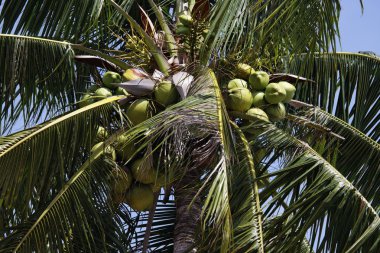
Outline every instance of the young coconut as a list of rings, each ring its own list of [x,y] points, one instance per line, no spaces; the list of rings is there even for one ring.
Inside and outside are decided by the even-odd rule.
[[[255,71],[250,65],[242,63],[239,63],[236,68],[237,76],[246,80],[249,80],[250,75],[254,73]]]
[[[275,104],[270,105],[264,109],[266,110],[265,111],[269,117],[270,120],[273,121],[278,121],[284,119],[286,116],[286,109],[283,103],[279,102],[281,103]]]
[[[253,106],[258,107],[262,107],[266,105],[268,103],[265,100],[265,93],[261,91],[256,91],[258,92],[254,92],[252,93],[253,99]]]
[[[135,211],[145,211],[149,210],[152,206],[154,201],[154,195],[152,190],[150,186],[148,185],[138,184],[134,184],[127,193],[126,196],[126,203]]]
[[[165,106],[167,106],[176,102],[179,98],[179,94],[174,84],[170,81],[163,81],[159,83],[155,86],[154,92],[154,96],[156,101],[161,104]]]
[[[137,181],[144,184],[151,184],[155,182],[156,178],[156,173],[154,169],[146,163],[144,162],[143,164],[143,159],[139,158],[140,159],[137,159],[132,163],[131,168],[133,176],[135,179]]]
[[[121,134],[123,135],[118,136],[114,144],[116,148],[116,153],[119,159],[125,162],[132,158],[136,151],[136,149],[133,142],[130,142],[126,134]]]
[[[277,83],[269,83],[265,91],[265,99],[268,103],[272,104],[276,104],[283,101],[285,99],[286,95],[286,91],[282,86]]]
[[[263,121],[270,122],[268,116],[262,109],[256,108],[250,108],[246,113],[247,115],[255,117]]]
[[[128,96],[130,95],[124,88],[118,87],[115,89],[115,95],[121,95]]]
[[[176,34],[181,35],[189,35],[191,33],[191,29],[188,27],[183,25],[183,24],[180,23],[176,25]]]
[[[266,72],[262,71],[256,71],[249,76],[249,83],[254,90],[259,91],[265,90],[269,82],[269,76]]]
[[[81,108],[89,105],[95,102],[94,101],[94,100],[90,94],[84,94],[83,96],[82,94],[80,101],[78,103],[79,107]]]
[[[230,81],[229,82],[227,86],[228,90],[230,90],[236,88],[247,88],[247,82],[245,80],[241,79],[234,79]]]
[[[296,91],[296,87],[288,82],[282,81],[281,82],[277,83],[285,89],[286,93],[285,99],[282,101],[286,103],[291,101],[294,96]]]
[[[109,71],[104,74],[102,79],[104,86],[110,89],[115,89],[119,86],[113,84],[116,83],[120,83],[122,82],[122,78],[118,73],[110,71]]]
[[[133,177],[131,172],[127,169],[116,169],[112,171],[113,181],[114,179],[114,184],[112,188],[113,192],[117,195],[119,194],[123,194],[123,196],[126,192],[131,186],[133,181]]]
[[[140,79],[146,78],[146,76],[141,70],[132,68],[131,69],[127,69],[123,74],[123,79],[126,81],[130,81]]]
[[[112,92],[107,88],[100,88],[95,91],[95,96],[96,96],[98,100],[104,99],[104,98],[112,96]]]
[[[228,109],[241,112],[245,112],[246,111],[251,107],[253,98],[251,92],[246,88],[236,88],[228,91],[227,104]]]
[[[189,27],[192,26],[193,22],[193,17],[192,19],[191,15],[186,14],[182,14],[178,16],[179,21],[185,26]]]
[[[116,153],[115,149],[111,146],[107,146],[109,147],[103,147],[103,153],[104,155],[109,157],[113,160],[115,161],[116,159]],[[104,143],[102,142],[98,142],[100,143],[95,144],[92,148],[90,152],[91,153],[95,152],[93,151],[100,147],[104,145]]]
[[[148,100],[144,99],[137,99],[128,107],[126,113],[129,119],[132,123],[134,125],[136,125],[146,120],[152,116],[153,112],[150,107],[150,103]]]
[[[100,126],[99,125],[96,137],[96,141],[98,142],[103,141],[108,138],[109,135],[107,131],[104,127]]]

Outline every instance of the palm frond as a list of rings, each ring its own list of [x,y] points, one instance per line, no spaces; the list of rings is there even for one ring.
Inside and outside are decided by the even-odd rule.
[[[270,183],[260,194],[261,199],[267,203],[263,206],[266,218],[276,213],[280,213],[279,217],[275,219],[267,230],[266,237],[268,244],[267,249],[274,252],[287,252],[300,245],[305,236],[309,238],[310,243],[317,252],[377,252],[379,245],[375,242],[379,239],[380,227],[380,221],[379,214],[363,194],[334,167],[315,151],[306,144],[278,129],[273,126],[268,126],[267,131],[261,142],[274,151],[274,155],[287,151],[287,154],[293,153],[293,155],[287,155],[279,165],[284,164],[283,168],[271,172],[268,176],[273,177]],[[289,206],[284,208],[283,201]],[[271,166],[277,166],[271,161]],[[274,239],[270,236],[276,235]]]
[[[380,83],[380,58],[367,55],[352,53],[323,53],[318,54],[311,58],[304,55],[297,56],[292,60],[285,60],[285,71],[289,72],[314,80],[317,84],[299,84],[297,87],[297,99],[320,107],[324,110],[343,120],[364,133],[376,141],[380,141],[380,113],[379,115],[380,105],[379,101],[380,93],[379,85]]]
[[[108,1],[100,0],[70,0],[66,2],[34,1],[30,0],[21,2],[16,0],[3,0],[0,15],[0,24],[2,28],[2,33],[9,33],[32,36],[41,36],[47,38],[65,39],[75,43],[85,40],[93,39],[93,30],[99,30],[99,34],[107,37],[108,28],[103,26],[115,21],[110,18],[113,14],[107,5]],[[126,9],[130,9],[135,0],[122,0],[117,2]]]
[[[70,252],[86,251],[87,252],[127,252],[128,249],[122,247],[121,242],[128,243],[128,238],[123,234],[120,226],[117,222],[109,204],[109,183],[110,173],[114,165],[100,158],[103,151],[103,147],[98,147],[88,159],[69,180],[65,183],[57,194],[46,207],[40,209],[31,215],[29,219],[23,223],[16,226],[9,227],[9,233],[6,237],[0,244],[0,250],[10,252],[45,252],[51,250],[55,251]]]
[[[23,37],[4,34],[0,36],[1,55],[0,66],[0,88],[2,91],[0,95],[0,133],[8,132],[20,115],[22,115],[26,124],[48,117],[55,116],[57,112],[61,113],[67,110],[66,107],[74,103],[78,94],[75,93],[84,91],[86,87],[91,81],[90,77],[94,70],[74,62],[74,52],[70,43],[27,37]]]
[[[334,159],[336,169],[350,181],[374,207],[376,210],[380,210],[380,198],[379,200],[380,190],[378,184],[380,180],[380,167],[378,166],[380,163],[380,145],[376,142],[361,132],[344,121],[318,108],[312,108],[299,112],[302,116],[328,128],[332,131],[344,137],[346,140],[335,140],[329,139],[324,152],[321,154],[325,157],[329,156],[329,151],[327,146],[333,146],[332,142],[337,142],[338,153]]]
[[[206,65],[209,56],[213,53],[220,55],[237,54],[241,59],[252,63],[255,58],[259,57],[274,60],[282,54],[285,55],[307,52],[322,51],[327,51],[331,47],[335,48],[335,39],[338,34],[338,20],[340,8],[340,2],[335,0],[333,1],[301,1],[290,0],[282,1],[278,0],[272,1],[216,1],[211,14],[210,32],[202,49],[201,57]],[[259,66],[266,63],[262,62],[254,65]],[[269,68],[271,66],[263,66]]]
[[[2,176],[0,178],[0,195],[3,219],[9,224],[16,225],[20,222],[28,218],[36,211],[46,204],[63,186],[85,159],[90,147],[94,144],[94,138],[96,134],[96,130],[100,122],[105,120],[105,116],[109,114],[112,108],[112,103],[119,99],[118,97],[110,97],[83,108],[59,117],[34,128],[6,137],[0,138],[0,164]]]

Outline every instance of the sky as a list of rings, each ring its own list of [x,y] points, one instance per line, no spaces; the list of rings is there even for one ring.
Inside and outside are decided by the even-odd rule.
[[[341,2],[342,8],[340,22],[341,44],[341,48],[337,51],[359,52],[357,51],[372,51],[380,56],[380,0],[363,0],[364,4],[364,11],[362,14],[359,0],[342,0]]]

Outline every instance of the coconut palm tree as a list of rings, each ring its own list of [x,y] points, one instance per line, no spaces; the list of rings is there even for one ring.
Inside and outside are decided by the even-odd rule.
[[[219,0],[73,0],[63,1],[25,0],[2,0],[0,4],[0,134],[0,252],[325,252],[380,252],[380,123],[380,58],[368,54],[336,52],[340,6],[340,0],[267,0]],[[287,81],[297,88],[295,97],[285,105],[287,113],[266,118],[232,105],[234,97],[227,82],[242,76],[253,76],[254,70],[267,72],[272,83]],[[162,80],[168,80],[168,89],[180,97],[165,97],[158,91]],[[106,80],[105,71],[124,74],[124,81]],[[122,88],[112,93],[99,86],[112,86]],[[150,186],[138,184],[147,177],[153,178]],[[132,107],[143,106],[143,112],[133,114]]]

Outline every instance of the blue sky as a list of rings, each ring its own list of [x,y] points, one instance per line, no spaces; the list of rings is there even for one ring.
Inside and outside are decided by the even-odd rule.
[[[361,12],[359,0],[341,0],[342,8],[340,23],[341,41],[341,49],[338,48],[338,51],[348,51],[352,52],[365,51],[373,51],[380,56],[380,0],[363,0],[364,4],[364,13]]]

